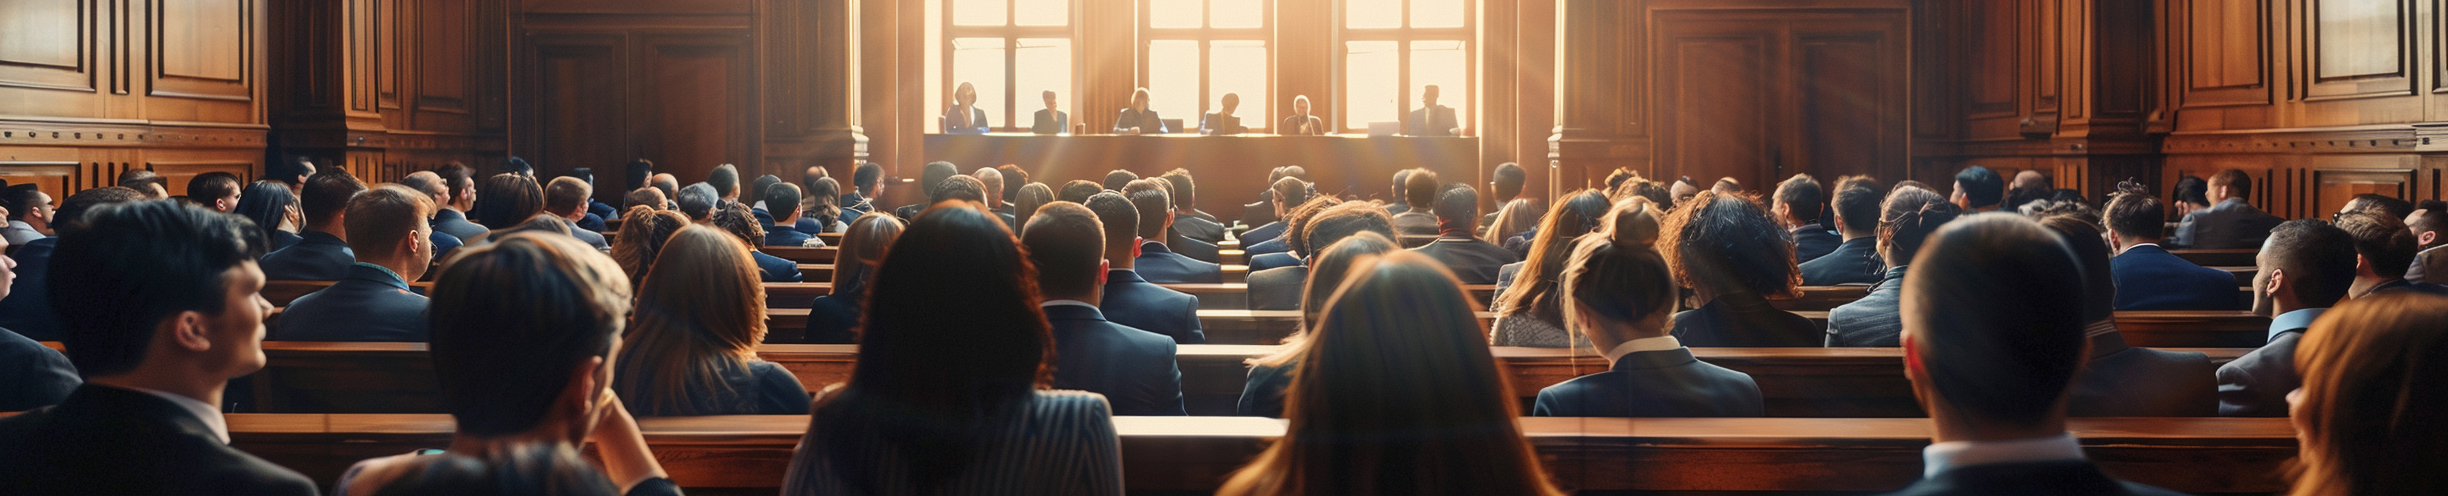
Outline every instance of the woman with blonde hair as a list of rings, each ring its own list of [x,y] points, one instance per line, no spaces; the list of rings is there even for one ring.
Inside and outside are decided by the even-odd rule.
[[[1537,230],[1526,261],[1501,269],[1497,288],[1500,293],[1490,304],[1497,316],[1490,333],[1490,343],[1497,346],[1517,346],[1564,348],[1586,345],[1586,339],[1566,330],[1559,284],[1574,239],[1597,230],[1611,203],[1596,190],[1585,190],[1573,194],[1550,210]]]
[[[627,341],[617,362],[614,386],[630,410],[644,416],[723,415],[734,414],[805,414],[810,398],[802,384],[780,365],[758,359],[755,352],[767,332],[764,293],[745,245],[729,233],[707,226],[690,226],[673,235],[660,252],[654,269],[640,287]]]
[[[2288,396],[2292,419],[2301,447],[2292,496],[2440,494],[2448,490],[2448,443],[2448,417],[2438,413],[2448,408],[2448,307],[2448,298],[2402,292],[2348,300],[2327,312],[2304,334],[2294,359],[2303,379],[2301,388]]]
[[[673,210],[663,210],[641,205],[630,207],[623,217],[623,235],[617,236],[610,255],[627,275],[633,290],[642,284],[666,241],[679,230],[691,224],[685,215]]]
[[[853,220],[845,230],[835,259],[829,294],[816,298],[812,304],[803,340],[811,344],[851,344],[857,342],[857,330],[870,277],[890,247],[904,230],[904,226],[898,219],[888,215],[865,215]]]
[[[1308,329],[1320,320],[1320,315],[1328,305],[1328,300],[1346,277],[1351,267],[1361,259],[1401,250],[1399,245],[1377,232],[1362,231],[1333,244],[1317,254],[1308,270],[1300,309],[1304,329],[1286,337],[1273,354],[1251,360],[1244,391],[1236,407],[1237,415],[1252,416],[1283,417],[1283,392],[1292,384],[1291,375],[1312,334]]]
[[[1483,241],[1500,245],[1507,239],[1532,230],[1546,212],[1547,204],[1532,198],[1517,198],[1506,203],[1499,209],[1495,221],[1486,228],[1481,237]]]

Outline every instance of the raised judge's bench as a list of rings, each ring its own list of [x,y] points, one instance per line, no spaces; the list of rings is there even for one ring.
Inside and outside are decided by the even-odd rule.
[[[1196,181],[1197,207],[1228,220],[1239,217],[1241,205],[1256,201],[1271,168],[1287,165],[1303,165],[1319,193],[1381,197],[1389,188],[1394,171],[1423,167],[1439,174],[1441,181],[1478,184],[1479,137],[1397,137],[1241,135],[1233,136],[1166,135],[1045,135],[1000,133],[980,135],[924,135],[924,161],[950,161],[964,172],[1011,163],[1029,171],[1032,180],[1059,189],[1064,182],[1075,180],[1099,181],[1110,170],[1125,169],[1149,178],[1179,167],[1190,171]],[[914,175],[915,167],[904,170],[904,175]]]

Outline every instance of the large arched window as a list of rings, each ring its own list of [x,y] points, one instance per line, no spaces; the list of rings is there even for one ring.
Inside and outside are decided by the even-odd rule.
[[[1343,0],[1341,39],[1342,97],[1345,109],[1340,126],[1347,131],[1363,131],[1371,121],[1400,121],[1409,111],[1420,107],[1421,89],[1431,85],[1439,86],[1440,105],[1453,107],[1465,134],[1471,134],[1475,107],[1474,42],[1476,23],[1469,0]]]
[[[1048,90],[1057,93],[1067,108],[1077,91],[1073,83],[1073,18],[1070,0],[944,0],[929,2],[929,79],[940,86],[926,95],[929,110],[939,116],[950,105],[952,92],[962,82],[972,83],[978,94],[977,108],[984,109],[995,131],[1027,130],[1035,110],[1044,108],[1040,94]],[[929,121],[927,132],[942,132],[941,126]]]
[[[1176,132],[1196,131],[1203,113],[1219,110],[1224,94],[1237,94],[1240,103],[1234,114],[1253,132],[1271,128],[1269,119],[1272,55],[1268,41],[1272,36],[1268,22],[1273,16],[1273,2],[1264,0],[1143,0],[1140,16],[1143,44],[1140,79],[1151,92],[1151,109],[1170,119],[1181,119],[1184,128]]]

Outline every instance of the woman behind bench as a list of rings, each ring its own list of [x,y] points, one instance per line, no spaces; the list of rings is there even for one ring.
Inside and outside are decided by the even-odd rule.
[[[1699,361],[1675,336],[1668,335],[1668,321],[1678,292],[1666,261],[1653,246],[1659,235],[1659,221],[1652,212],[1657,208],[1646,199],[1637,199],[1618,205],[1606,219],[1611,226],[1603,237],[1585,237],[1575,243],[1562,276],[1561,288],[1566,324],[1608,356],[1612,369],[1547,387],[1537,395],[1533,416],[1600,417],[1754,417],[1764,415],[1763,395],[1749,375]]]
[[[758,359],[754,352],[766,333],[765,296],[746,244],[729,234],[710,226],[689,226],[678,231],[664,244],[639,293],[628,344],[620,354],[614,387],[631,411],[643,416],[784,414],[806,414],[810,398],[802,384],[782,366]]]

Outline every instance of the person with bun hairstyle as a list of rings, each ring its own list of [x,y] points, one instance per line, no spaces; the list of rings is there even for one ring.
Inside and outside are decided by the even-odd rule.
[[[1907,267],[1930,234],[1960,215],[1960,208],[1935,191],[1919,186],[1900,184],[1887,195],[1879,221],[1877,248],[1887,265],[1883,278],[1862,298],[1836,307],[1829,312],[1824,345],[1828,347],[1892,347],[1898,345],[1903,326],[1898,312]]]
[[[1764,415],[1764,402],[1758,386],[1749,375],[1702,362],[1668,332],[1678,290],[1664,257],[1654,248],[1659,232],[1658,207],[1644,197],[1617,204],[1610,214],[1607,235],[1583,237],[1575,245],[1562,279],[1566,325],[1589,340],[1613,364],[1610,370],[1577,378],[1539,391],[1532,416],[1593,417],[1752,417]]]

